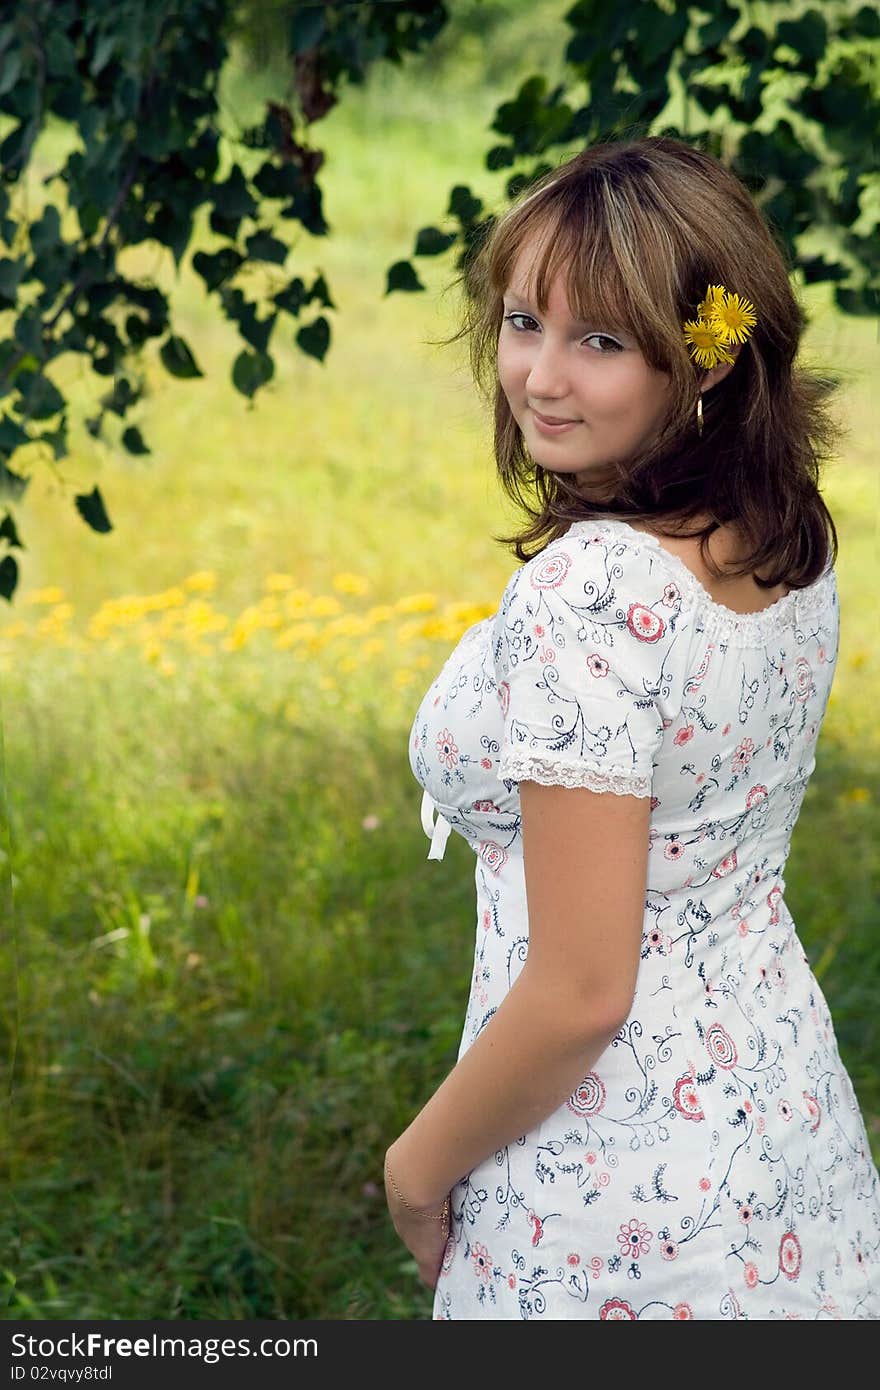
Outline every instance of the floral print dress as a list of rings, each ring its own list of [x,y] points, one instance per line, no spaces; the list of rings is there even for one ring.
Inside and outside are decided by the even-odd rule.
[[[486,1026],[525,963],[529,945],[518,784],[525,779],[650,798],[649,865],[637,986],[628,1019],[567,1101],[540,1123],[462,1175],[451,1192],[451,1230],[434,1296],[433,1318],[734,1319],[874,1319],[880,1317],[880,1186],[856,1096],[839,1054],[832,1020],[785,901],[785,866],[833,680],[839,639],[839,601],[833,568],[759,612],[742,616],[713,601],[681,559],[619,518],[583,520],[513,573],[496,614],[467,630],[421,701],[410,734],[410,767],[423,789],[422,816],[432,859],[442,859],[449,831],[460,833],[475,853],[476,903],[475,961],[458,1057]]]

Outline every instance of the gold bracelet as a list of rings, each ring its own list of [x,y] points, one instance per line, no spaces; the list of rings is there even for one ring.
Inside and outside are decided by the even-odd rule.
[[[415,1213],[430,1219],[444,1221],[449,1218],[449,1194],[444,1199],[443,1206],[439,1215],[420,1210],[411,1205],[400,1191],[391,1173],[386,1156],[385,1165],[385,1174],[390,1180],[392,1187],[404,1206]]]

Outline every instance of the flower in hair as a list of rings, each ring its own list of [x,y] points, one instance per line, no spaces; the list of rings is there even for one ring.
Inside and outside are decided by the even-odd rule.
[[[729,344],[745,342],[757,321],[755,310],[749,300],[735,293],[729,293],[722,285],[709,285],[704,298],[698,306],[697,319],[684,321],[684,336],[693,358],[702,368],[710,368],[720,363],[733,363],[735,359],[727,349]]]
[[[736,343],[745,342],[757,322],[755,310],[749,300],[737,294],[727,293],[722,301],[716,301],[711,317],[713,322],[722,326],[726,330],[728,342]]]
[[[698,306],[697,313],[698,318],[712,319],[716,305],[723,301],[725,293],[724,286],[709,284],[704,299]]]
[[[733,363],[735,359],[725,348],[724,330],[713,320],[700,317],[697,321],[686,321],[684,325],[684,335],[693,357],[701,368],[710,368],[720,363]]]

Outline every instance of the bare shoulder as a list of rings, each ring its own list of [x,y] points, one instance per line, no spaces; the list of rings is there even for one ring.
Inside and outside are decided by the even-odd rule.
[[[780,584],[770,589],[760,586],[756,581],[760,574],[716,578],[710,571],[705,562],[699,536],[660,534],[644,523],[631,523],[635,529],[653,535],[662,547],[680,558],[710,596],[717,602],[742,613],[757,611],[783,597],[790,591],[787,585]],[[746,551],[742,535],[733,524],[721,524],[709,537],[705,548],[711,559],[722,571],[739,564]],[[700,524],[707,524],[710,517],[699,517]]]

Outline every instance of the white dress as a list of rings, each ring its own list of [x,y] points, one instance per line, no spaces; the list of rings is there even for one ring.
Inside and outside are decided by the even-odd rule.
[[[476,934],[474,965],[459,1058],[486,1026],[522,968],[529,946],[517,781],[526,779],[651,797],[649,860],[641,960],[630,1016],[569,1099],[535,1128],[475,1165],[452,1189],[451,1231],[435,1292],[433,1318],[725,1319],[742,1318],[874,1319],[880,1317],[880,1185],[854,1089],[839,1056],[832,1020],[784,899],[784,869],[832,684],[838,650],[839,606],[834,568],[756,614],[740,615],[713,601],[685,564],[648,535],[615,518],[581,521],[512,574],[497,613],[468,629],[421,701],[410,734],[410,767],[423,788],[422,823],[432,842],[428,858],[441,859],[450,829],[462,835],[475,852]]]

